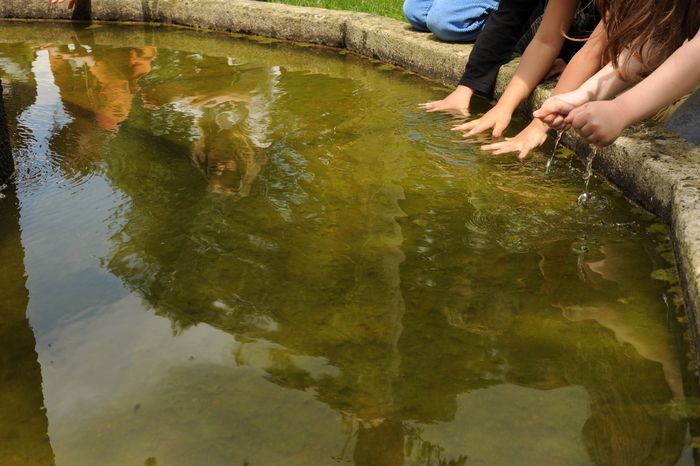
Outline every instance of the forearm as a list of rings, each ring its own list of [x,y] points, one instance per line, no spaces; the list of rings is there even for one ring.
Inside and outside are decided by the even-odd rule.
[[[651,74],[627,92],[619,96],[615,100],[619,108],[624,109],[624,114],[620,116],[625,119],[625,127],[636,123],[652,115],[664,106],[669,105],[685,95],[690,93],[700,86],[700,31],[695,37],[677,50]]]
[[[586,96],[586,101],[607,100],[615,96],[634,85],[638,81],[630,79],[626,81],[621,78],[610,62],[591,78],[584,83],[578,90],[581,94]]]
[[[589,38],[580,50],[573,56],[560,77],[551,95],[553,96],[574,91],[580,87],[583,83],[600,70],[603,51],[607,43],[607,36],[602,22],[600,22],[591,34]],[[538,118],[534,118],[529,126],[532,131],[539,130],[543,135],[550,129],[548,125]]]
[[[556,86],[552,92],[552,96],[573,91],[577,89],[590,78],[601,69],[602,56],[604,49],[607,44],[607,36],[602,20],[596,27],[589,38],[583,46],[573,57],[566,67],[559,79]]]
[[[544,77],[558,55],[565,40],[562,31],[568,30],[577,5],[576,1],[566,0],[562,0],[555,2],[550,2],[547,6],[542,22],[533,40],[528,46],[523,54],[521,61],[512,79],[498,104],[513,112],[517,107],[534,89]]]
[[[497,104],[514,112],[520,103],[530,95],[537,85],[544,77],[557,56],[563,42],[556,44],[541,43],[535,39],[526,50],[518,67],[514,75],[499,101]]]

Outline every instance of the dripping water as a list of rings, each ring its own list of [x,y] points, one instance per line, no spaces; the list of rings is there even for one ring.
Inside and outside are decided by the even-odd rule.
[[[584,184],[584,191],[579,196],[577,200],[578,204],[581,205],[586,204],[590,199],[590,195],[588,189],[589,183],[592,176],[593,170],[593,162],[598,153],[598,148],[594,148],[589,157],[586,164],[586,168],[583,176]]]
[[[559,130],[557,133],[555,140],[553,149],[545,167],[545,173],[549,173],[550,168],[552,164],[557,150],[563,134],[563,131]]]

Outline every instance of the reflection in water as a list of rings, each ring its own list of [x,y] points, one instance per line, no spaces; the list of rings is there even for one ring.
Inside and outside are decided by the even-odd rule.
[[[6,181],[14,171],[14,165],[7,126],[4,105],[3,90],[2,83],[0,80],[0,184]]]
[[[413,76],[381,71],[353,57],[312,49],[230,40],[179,31],[103,26],[76,32],[65,26],[42,26],[54,40],[26,61],[18,49],[0,45],[0,68],[20,84],[37,75],[37,98],[28,110],[13,107],[34,146],[43,128],[64,182],[54,191],[24,186],[30,303],[40,355],[57,361],[44,371],[44,388],[57,464],[321,464],[465,466],[513,464],[692,465],[687,441],[688,421],[670,414],[669,405],[689,398],[676,324],[667,322],[666,284],[649,278],[656,266],[668,267],[657,247],[667,247],[668,237],[652,228],[653,220],[604,186],[588,208],[576,208],[577,176],[488,159],[451,142],[431,117],[414,111],[414,102],[432,96],[433,89]],[[11,25],[4,40],[14,44],[38,34],[31,25]],[[56,124],[41,121],[38,105],[60,106],[68,117]],[[54,295],[59,287],[74,295],[56,316]],[[48,249],[46,236],[58,231],[57,247]]]
[[[275,99],[276,85],[279,69],[261,70],[254,81],[248,72],[244,82],[238,82],[242,75],[233,68],[229,73],[216,76],[208,82],[205,90],[201,90],[201,83],[191,77],[196,75],[195,67],[202,64],[198,63],[174,79],[150,87],[144,96],[145,106],[151,110],[157,110],[168,103],[168,110],[182,112],[192,117],[197,128],[192,155],[194,163],[202,169],[212,191],[242,197],[247,197],[266,160],[261,151],[271,144],[267,139],[269,121],[268,112]],[[221,59],[218,64],[203,58],[210,67],[229,68],[226,61]]]
[[[78,36],[74,35],[70,43],[63,45],[53,45],[44,49],[48,54],[51,71],[60,94],[60,99],[66,112],[72,117],[52,139],[52,147],[61,148],[54,152],[70,154],[70,159],[62,164],[64,170],[76,170],[82,175],[95,170],[93,165],[98,162],[101,149],[115,134],[119,127],[129,116],[135,95],[141,90],[137,81],[151,71],[151,62],[156,56],[156,47],[116,48],[96,45],[84,46]],[[81,38],[90,41],[90,31],[81,31]]]
[[[3,289],[0,304],[0,414],[0,458],[3,465],[11,466],[38,465],[54,465],[54,458],[47,434],[48,426],[42,391],[42,379],[35,349],[35,338],[26,316],[28,294],[25,286],[24,253],[20,240],[18,203],[13,186],[8,186],[3,192],[3,197],[0,202],[0,282]]]

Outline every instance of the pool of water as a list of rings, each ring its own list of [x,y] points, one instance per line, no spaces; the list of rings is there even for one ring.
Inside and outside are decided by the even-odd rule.
[[[451,118],[423,113],[416,104],[445,95],[446,89],[414,75],[337,50],[160,27],[3,23],[0,35],[0,70],[19,170],[12,185],[3,188],[0,211],[0,465],[365,465],[370,466],[651,465],[695,465],[697,394],[667,228],[599,179],[591,182],[592,201],[579,207],[582,167],[561,153],[547,174],[543,152],[524,165],[511,156],[491,157],[449,131]]]

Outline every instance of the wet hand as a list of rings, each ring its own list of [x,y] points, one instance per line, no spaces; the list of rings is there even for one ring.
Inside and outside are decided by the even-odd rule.
[[[73,8],[76,1],[77,0],[69,0],[67,4],[68,9],[72,9]],[[50,3],[53,4],[60,4],[64,3],[64,0],[50,0]]]
[[[452,113],[464,116],[469,116],[469,108],[470,102],[473,92],[470,88],[460,85],[453,92],[443,99],[419,104],[421,108],[428,112],[441,112]]]
[[[507,128],[512,116],[512,112],[499,107],[498,104],[480,118],[463,124],[454,126],[451,130],[465,132],[464,136],[469,137],[489,129],[493,127],[492,134],[493,137],[500,137],[505,129]]]
[[[588,143],[601,147],[609,145],[617,139],[625,128],[629,124],[624,117],[624,111],[619,107],[618,102],[614,101],[599,101],[587,103],[572,110],[564,121],[579,133]]]
[[[530,151],[540,146],[546,141],[547,135],[547,127],[541,121],[535,120],[514,137],[499,142],[481,146],[482,150],[491,152],[495,155],[499,155],[508,153],[517,152],[519,159],[523,159],[528,155]]]
[[[558,131],[563,131],[569,128],[565,121],[566,116],[576,107],[585,103],[585,97],[578,95],[575,91],[554,96],[547,99],[539,109],[533,112],[533,116],[539,119],[552,128]]]

